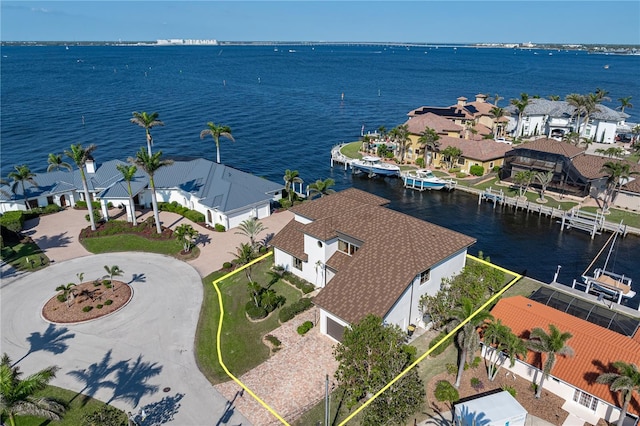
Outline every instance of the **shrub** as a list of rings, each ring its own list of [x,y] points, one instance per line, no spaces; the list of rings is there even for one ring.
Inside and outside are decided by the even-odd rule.
[[[62,208],[56,204],[50,204],[48,205],[42,209],[42,213],[45,214],[49,214],[58,212],[62,210]]]
[[[492,169],[492,171],[496,173],[500,171],[500,166],[494,166]]]
[[[307,281],[287,271],[283,273],[283,278],[285,278],[288,282],[292,284],[303,292],[303,294],[307,294],[315,290],[315,286]]]
[[[95,222],[99,222],[102,218],[101,214],[99,209],[95,209],[91,212],[93,213],[93,217]],[[90,223],[90,219],[89,214],[86,214],[85,216],[85,220]]]
[[[481,380],[476,377],[472,377],[470,381],[471,387],[477,391],[478,391],[484,388],[484,386]]]
[[[290,305],[282,308],[279,313],[279,318],[282,323],[286,322],[293,318],[298,314],[310,308],[313,304],[311,298],[302,298]]]
[[[288,199],[284,198],[279,200],[280,207],[284,209],[288,209],[292,204]]]
[[[109,405],[103,405],[101,408],[88,414],[84,415],[82,426],[122,426],[128,423],[126,415],[121,411]]]
[[[436,388],[434,394],[437,400],[441,402],[449,402],[451,403],[459,400],[459,393],[457,389],[453,385],[447,381],[441,380],[436,384]]]
[[[415,162],[419,167],[424,168],[425,166],[425,162],[423,157],[419,157]]]
[[[23,211],[6,211],[0,218],[0,224],[8,229],[13,232],[18,232],[22,231],[24,224],[25,219]]]
[[[471,367],[475,369],[476,368],[479,366],[482,360],[483,359],[479,356],[477,356],[472,360]]]
[[[101,304],[99,304],[97,305],[96,306],[97,309],[102,309],[103,307],[103,305]]]
[[[265,339],[271,343],[274,347],[278,347],[281,346],[281,341],[276,337],[270,334],[265,336]]]
[[[516,398],[517,393],[516,389],[514,387],[506,385],[502,385],[501,389],[510,393],[512,397]]]
[[[224,262],[223,265],[223,269],[231,269],[233,266],[234,265],[230,262]]]
[[[256,320],[265,318],[268,314],[265,308],[256,306],[253,301],[249,301],[245,306],[245,310],[247,314],[251,319]]]
[[[184,213],[184,217],[196,223],[201,223],[205,222],[205,215],[200,212],[194,210],[190,210]]]
[[[453,167],[448,170],[449,173],[455,173],[460,172],[460,168],[458,167]]]
[[[64,294],[58,294],[57,296],[57,300],[62,303],[64,303],[66,300],[66,296],[65,298]]]
[[[84,307],[83,307],[82,311],[84,312],[88,312],[92,310],[93,308],[93,307],[89,305]]]
[[[456,175],[457,178],[464,178],[468,175],[466,173],[462,172],[457,172]]]
[[[471,175],[478,176],[483,176],[484,174],[484,167],[483,167],[479,165],[475,165],[471,166],[469,171]]]
[[[313,323],[310,321],[306,321],[300,325],[297,329],[298,334],[303,335],[305,335],[312,327],[313,329]]]
[[[449,345],[454,341],[452,337],[443,342],[443,343],[431,352],[431,356],[435,356],[439,355],[445,351]],[[443,331],[429,343],[429,348],[433,347],[449,333]]]
[[[104,303],[104,305],[108,305],[107,306],[112,304],[114,302],[110,299],[107,299]]]
[[[221,224],[215,224],[214,226],[214,230],[217,232],[225,232],[226,230],[225,226]]]
[[[456,364],[454,363],[447,363],[446,365],[446,369],[447,373],[454,375],[457,374],[458,368]]]

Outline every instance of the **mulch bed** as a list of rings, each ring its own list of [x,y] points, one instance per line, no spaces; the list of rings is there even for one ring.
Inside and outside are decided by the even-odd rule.
[[[58,293],[53,297],[47,301],[42,309],[42,315],[47,320],[56,323],[76,323],[98,318],[107,315],[120,309],[131,299],[132,291],[129,285],[121,281],[114,280],[115,288],[106,288],[104,284],[100,281],[100,285],[96,286],[93,281],[83,283],[72,288],[76,297],[67,306],[67,302],[60,302],[57,298]],[[82,311],[87,305],[93,308],[87,312]],[[104,304],[108,300],[112,300],[112,304]],[[101,305],[100,309],[97,305]]]
[[[518,376],[514,379],[512,375],[506,376],[507,370],[501,369],[493,382],[489,382],[483,363],[475,369],[466,370],[463,375],[459,391],[460,399],[469,399],[479,396],[489,391],[500,390],[503,385],[513,387],[516,391],[516,400],[532,415],[556,425],[561,425],[567,417],[569,413],[561,408],[565,400],[543,389],[540,400],[535,398],[535,393],[529,380]],[[427,385],[427,396],[430,408],[440,412],[450,411],[451,407],[448,403],[440,402],[435,398],[434,393],[437,382],[444,379],[454,385],[456,376],[446,372],[435,376]],[[472,377],[477,377],[483,383],[483,389],[475,390],[471,385]]]

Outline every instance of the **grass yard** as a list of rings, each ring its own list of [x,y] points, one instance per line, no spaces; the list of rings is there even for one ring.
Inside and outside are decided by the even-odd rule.
[[[623,224],[633,227],[640,228],[640,214],[623,210],[612,208],[610,208],[610,214],[606,215],[606,221],[613,223],[618,224],[622,221]],[[592,206],[582,207],[581,210],[593,213],[597,213],[598,207]]]
[[[264,320],[253,322],[248,319],[245,312],[245,305],[249,300],[248,281],[244,270],[220,283],[225,313],[221,337],[222,356],[226,365],[234,375],[239,376],[265,361],[269,358],[269,348],[262,342],[262,338],[280,325],[278,315],[280,308],[276,309]],[[230,380],[219,364],[217,356],[216,339],[219,315],[218,297],[212,282],[224,274],[220,272],[216,272],[203,279],[204,291],[204,299],[196,334],[196,351],[199,367],[211,383],[216,384]],[[270,288],[286,298],[285,307],[300,299],[303,295],[298,289],[278,279]],[[251,278],[265,287],[272,277],[268,273],[274,261],[270,258],[253,266],[251,273]]]
[[[1,254],[2,260],[8,263],[15,268],[19,270],[30,271],[36,271],[49,265],[49,259],[44,253],[35,243],[29,239],[12,245],[8,244],[2,247]]]
[[[342,150],[340,150],[342,154],[349,158],[356,159],[361,159],[362,155],[359,151],[362,146],[362,142],[360,141],[355,141],[357,142],[352,142],[347,144],[340,149]]]
[[[91,414],[107,404],[89,397],[85,397],[73,391],[53,386],[49,386],[41,391],[35,394],[36,397],[48,397],[56,400],[67,406],[67,410],[63,418],[59,421],[53,422],[40,417],[30,416],[17,416],[16,421],[17,426],[43,426],[47,425],[66,426],[78,426],[83,424],[84,415]],[[122,426],[127,425],[126,414],[122,411]]]
[[[124,235],[117,235],[98,237],[86,238],[82,240],[83,246],[89,251],[95,254],[111,252],[140,251],[170,255],[177,255],[182,249],[182,244],[175,239],[169,240],[151,240],[135,235],[128,234]]]

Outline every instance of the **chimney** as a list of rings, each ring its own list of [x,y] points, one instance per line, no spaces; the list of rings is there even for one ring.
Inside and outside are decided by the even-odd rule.
[[[487,95],[485,94],[477,94],[476,97],[476,102],[481,103],[482,103],[486,102],[487,98]]]
[[[90,174],[94,174],[96,171],[96,167],[94,159],[90,156],[89,156],[86,161],[85,163],[86,173]]]
[[[457,105],[458,109],[459,109],[463,108],[466,104],[467,98],[465,97],[460,97],[458,98],[457,99]]]

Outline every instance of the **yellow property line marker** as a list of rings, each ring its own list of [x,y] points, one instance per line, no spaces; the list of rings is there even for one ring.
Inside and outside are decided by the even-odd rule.
[[[356,415],[370,404],[391,386],[422,361],[444,342],[455,334],[461,328],[480,312],[492,303],[506,291],[522,278],[522,275],[513,272],[468,254],[466,256],[469,258],[497,269],[514,277],[510,282],[497,293],[488,300],[471,315],[452,330],[445,336],[387,384],[340,423],[339,426],[343,426],[348,422]],[[229,371],[222,359],[221,344],[221,334],[224,311],[222,297],[223,296],[217,284],[234,275],[248,267],[272,255],[274,252],[270,252],[237,269],[213,281],[213,284],[218,296],[220,311],[220,315],[217,333],[217,342],[218,360],[227,375],[246,391],[251,396],[279,420],[283,424],[289,426],[289,423]]]

